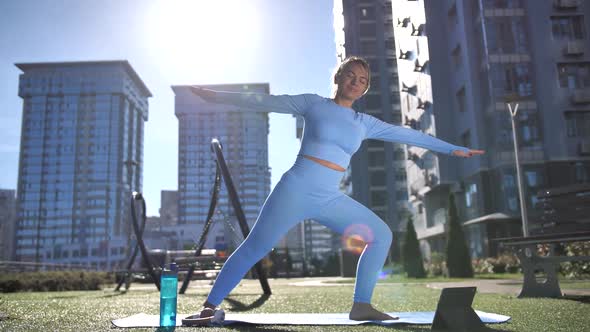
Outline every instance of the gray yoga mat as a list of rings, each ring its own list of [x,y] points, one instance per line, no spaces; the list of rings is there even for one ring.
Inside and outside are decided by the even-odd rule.
[[[351,325],[372,324],[383,325],[406,324],[428,325],[432,324],[435,312],[393,312],[388,314],[400,317],[400,320],[380,321],[354,321],[348,319],[348,313],[268,313],[248,314],[226,313],[224,325],[240,324],[261,325]],[[159,327],[159,316],[141,313],[131,316],[113,320],[112,324],[117,327],[123,328],[138,327]],[[475,310],[483,323],[503,323],[509,321],[511,317],[502,315]],[[177,326],[181,326],[181,320],[189,314],[177,315]]]

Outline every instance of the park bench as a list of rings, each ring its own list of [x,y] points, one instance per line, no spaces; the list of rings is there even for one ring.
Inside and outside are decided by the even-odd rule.
[[[576,242],[590,242],[590,185],[583,184],[538,191],[536,208],[540,209],[540,217],[533,221],[531,229],[533,234],[527,237],[495,238],[501,247],[508,247],[513,249],[520,261],[524,276],[523,287],[518,297],[561,297],[562,293],[559,284],[557,272],[560,263],[578,261],[590,261],[590,256],[576,255],[569,255],[563,250],[564,246]]]
[[[184,280],[188,275],[192,268],[191,280],[214,280],[221,269],[227,257],[223,252],[219,252],[214,249],[203,249],[200,256],[194,256],[194,250],[173,250],[153,249],[148,251],[150,263],[154,266],[161,267],[173,262],[177,264],[178,268],[178,273],[180,280]],[[116,282],[125,283],[127,289],[131,281],[136,281],[154,283],[144,260],[140,260],[140,268],[134,268],[127,270],[122,270],[114,271],[117,278]]]

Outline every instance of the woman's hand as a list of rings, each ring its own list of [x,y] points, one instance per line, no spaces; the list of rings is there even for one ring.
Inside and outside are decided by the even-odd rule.
[[[190,86],[190,89],[192,93],[200,97],[206,101],[211,102],[215,101],[215,92],[211,90],[207,90],[197,86]]]
[[[464,152],[463,150],[454,150],[452,154],[454,156],[462,157],[467,158],[471,157],[475,155],[481,155],[485,153],[485,151],[483,150],[474,150],[470,149],[468,152]]]

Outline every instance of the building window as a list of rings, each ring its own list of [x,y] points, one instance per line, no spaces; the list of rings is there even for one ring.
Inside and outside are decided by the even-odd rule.
[[[557,16],[551,17],[552,27],[552,34],[554,39],[559,40],[579,40],[585,38],[584,23],[583,16],[579,15],[574,16]]]
[[[451,53],[454,69],[456,70],[460,68],[462,64],[461,51],[461,47],[462,46],[458,45],[453,49],[452,54]]]
[[[484,7],[488,9],[507,9],[522,8],[522,0],[484,0]]]
[[[508,173],[503,175],[502,182],[504,193],[504,195],[506,198],[507,205],[509,210],[514,211],[518,211],[518,202],[516,194],[517,189],[516,184],[515,175]]]
[[[389,15],[392,14],[392,2],[390,1],[386,1],[385,4],[384,9],[384,13],[385,15]]]
[[[385,206],[387,202],[387,192],[385,191],[379,190],[381,191],[371,191],[371,204],[374,206]]]
[[[365,98],[365,104],[367,109],[380,109],[382,105],[381,104],[381,96],[379,95],[367,95],[363,98]]]
[[[560,87],[564,88],[575,89],[579,89],[587,87],[590,87],[590,63],[586,62],[582,63],[562,63],[558,64],[558,73],[559,77]]]
[[[582,111],[584,112],[576,111],[570,112],[565,112],[566,127],[567,137],[590,137],[590,111]]]
[[[376,42],[374,41],[366,41],[366,40],[360,42],[360,51],[364,54],[366,54],[373,55],[377,53],[377,49]]]
[[[490,18],[489,22],[486,25],[486,30],[488,42],[488,49],[490,53],[526,53],[527,49],[527,45],[524,21],[522,17],[508,16]]]
[[[396,181],[406,181],[407,179],[406,171],[405,168],[401,167],[402,168],[397,168],[395,173],[395,177]]]
[[[385,171],[381,170],[377,170],[375,171],[371,171],[369,175],[370,177],[370,185],[373,186],[385,186],[386,184],[386,176]]]
[[[443,225],[447,223],[447,209],[443,208],[440,208],[434,211],[432,219],[433,219],[433,224],[432,224],[428,226]]]
[[[461,137],[461,142],[464,147],[471,147],[471,137],[470,130],[468,130],[462,134]]]
[[[407,190],[403,189],[396,191],[396,200],[408,200],[408,194]]]
[[[590,182],[590,167],[589,167],[582,162],[576,162],[574,166],[575,170],[575,174],[576,182],[579,183],[586,183]]]
[[[370,70],[372,75],[378,75],[380,72],[379,60],[372,58],[374,59],[367,58],[366,61],[368,62]]]
[[[385,161],[384,160],[384,153],[381,151],[369,151],[368,153],[368,157],[369,167],[383,166]]]
[[[535,114],[527,114],[527,116],[521,116],[519,119],[519,124],[521,141],[520,144],[525,145],[531,145],[535,142],[539,140],[540,135],[539,134],[538,126],[537,122],[537,118]]]
[[[516,64],[505,64],[495,63],[491,65],[491,72],[495,97],[500,98],[507,95],[531,96],[533,88],[530,76],[529,65],[524,63]]]
[[[459,111],[461,112],[465,112],[466,110],[466,104],[465,89],[463,86],[456,94],[457,106]]]
[[[380,77],[378,76],[372,76],[370,86],[371,90],[379,90],[380,88]]]
[[[360,10],[360,18],[364,20],[371,20],[375,19],[375,11],[374,7],[361,7]]]
[[[384,144],[385,142],[380,140],[376,140],[370,139],[367,144],[368,148],[373,148],[383,150],[384,148]]]
[[[360,37],[373,37],[373,39],[376,35],[376,24],[374,23],[360,23],[359,26],[360,33]]]
[[[466,207],[473,207],[476,200],[477,190],[477,186],[474,182],[473,184],[469,184],[466,191],[465,192],[465,197]]]
[[[387,58],[386,60],[386,64],[388,68],[388,69],[393,70],[391,69],[396,69],[396,67],[397,63],[395,58]]]
[[[391,38],[386,40],[385,41],[385,48],[386,50],[390,50],[394,52],[395,52],[395,42],[393,38]]]
[[[536,171],[525,171],[525,175],[526,181],[529,187],[536,187],[539,185],[539,181],[538,174]]]
[[[455,28],[458,23],[457,12],[457,7],[455,3],[454,3],[448,12],[448,18],[447,16],[448,26],[449,30],[451,31]]]

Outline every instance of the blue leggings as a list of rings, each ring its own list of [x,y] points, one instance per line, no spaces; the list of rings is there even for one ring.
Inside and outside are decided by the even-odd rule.
[[[206,301],[217,307],[229,293],[240,281],[256,262],[263,258],[293,226],[306,219],[312,219],[340,234],[358,233],[366,243],[358,262],[353,300],[357,302],[369,303],[380,271],[383,265],[392,241],[392,233],[388,226],[372,211],[339,190],[339,183],[344,173],[321,165],[300,155],[294,164],[282,177],[264,203],[256,221],[249,234],[240,246],[232,253],[223,266]]]

